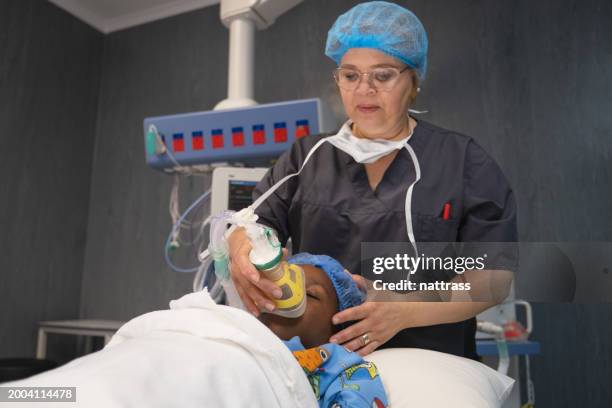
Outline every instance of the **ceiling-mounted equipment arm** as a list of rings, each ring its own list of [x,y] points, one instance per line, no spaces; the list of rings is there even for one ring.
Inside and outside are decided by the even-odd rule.
[[[220,15],[222,22],[230,31],[228,78],[228,97],[215,106],[215,110],[252,106],[258,104],[254,99],[254,82],[255,28],[264,29],[273,24],[275,19],[302,1],[303,0],[221,0]]]

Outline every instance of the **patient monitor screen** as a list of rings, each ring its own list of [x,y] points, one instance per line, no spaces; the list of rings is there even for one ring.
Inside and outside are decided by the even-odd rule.
[[[252,193],[257,183],[258,182],[253,181],[229,180],[228,203],[228,209],[231,210],[238,211],[249,206],[253,202],[252,197]]]

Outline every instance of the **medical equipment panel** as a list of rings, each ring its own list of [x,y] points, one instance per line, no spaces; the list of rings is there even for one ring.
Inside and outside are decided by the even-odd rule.
[[[259,105],[242,108],[181,114],[146,118],[144,124],[146,155],[147,164],[158,170],[167,170],[180,166],[194,166],[220,162],[240,163],[248,165],[268,164],[289,148],[294,140],[310,135],[333,131],[335,123],[327,117],[328,110],[323,107],[320,99],[309,99]]]

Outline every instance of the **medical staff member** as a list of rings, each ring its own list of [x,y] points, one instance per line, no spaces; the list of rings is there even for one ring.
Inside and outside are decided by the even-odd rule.
[[[287,175],[298,173],[275,190],[256,210],[260,222],[275,229],[283,244],[291,237],[294,251],[328,255],[337,259],[352,273],[359,274],[361,243],[366,242],[476,242],[517,241],[516,206],[512,190],[498,165],[472,138],[440,128],[408,114],[426,74],[428,41],[424,26],[412,12],[396,4],[375,0],[357,5],[337,19],[328,34],[325,54],[338,64],[333,74],[349,119],[334,137],[312,136],[297,140],[256,187],[255,197],[261,195]],[[356,322],[330,339],[364,355],[380,347],[416,347],[475,358],[475,316],[496,302],[370,302],[335,314],[333,323]],[[270,299],[281,296],[279,288],[260,275],[248,259],[250,245],[243,230],[236,230],[229,239],[233,280],[246,307],[256,315],[275,306]],[[509,265],[486,265],[491,269],[510,269]]]

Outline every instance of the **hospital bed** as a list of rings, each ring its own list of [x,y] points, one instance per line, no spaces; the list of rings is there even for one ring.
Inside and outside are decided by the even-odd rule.
[[[53,404],[57,406],[97,408],[115,406],[180,407],[224,406],[275,407],[317,407],[313,392],[301,368],[287,348],[274,334],[250,314],[238,309],[216,304],[205,290],[190,294],[170,303],[170,309],[148,313],[132,320],[121,328],[104,349],[73,361],[59,368],[26,379],[2,385],[6,387],[76,387],[76,402]],[[414,349],[387,349],[372,353],[368,358],[378,367],[391,407],[446,407],[451,406],[500,407],[512,388],[513,380],[484,365],[472,360],[433,351]]]

